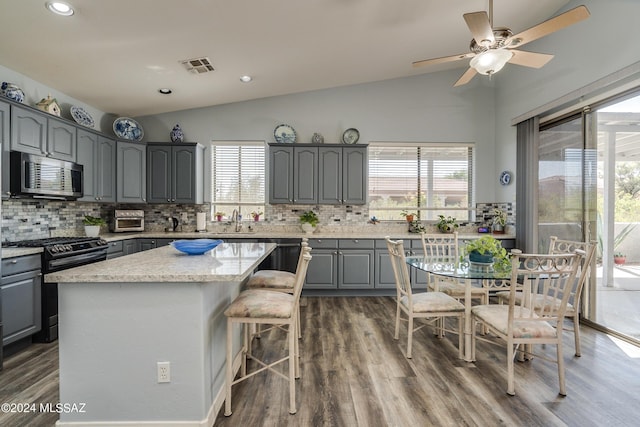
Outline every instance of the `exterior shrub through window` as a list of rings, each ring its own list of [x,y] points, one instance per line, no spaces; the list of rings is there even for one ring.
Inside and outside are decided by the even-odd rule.
[[[392,142],[372,142],[369,146],[369,214],[380,220],[402,220],[401,211],[416,213],[421,220],[436,220],[440,214],[453,216],[460,220],[469,220],[469,207],[472,200],[473,144],[449,143],[414,143]]]
[[[216,218],[216,213],[222,213],[225,219],[229,219],[234,209],[239,208],[239,212],[245,220],[251,220],[251,212],[264,212],[265,208],[265,144],[261,141],[232,141],[230,142],[213,142],[211,148],[211,217]]]

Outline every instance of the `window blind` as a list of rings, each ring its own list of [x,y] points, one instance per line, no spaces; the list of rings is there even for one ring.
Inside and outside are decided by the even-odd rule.
[[[418,214],[419,218],[425,220],[436,219],[439,214],[449,215],[462,219],[468,219],[468,209],[472,196],[472,186],[473,144],[404,143],[389,142],[370,143],[369,150],[369,214],[381,220],[398,220],[403,210]]]
[[[211,196],[213,212],[225,212],[229,214],[235,208],[240,208],[240,214],[247,216],[251,211],[264,212],[265,196],[265,147],[264,142],[239,142],[213,142],[211,149]]]

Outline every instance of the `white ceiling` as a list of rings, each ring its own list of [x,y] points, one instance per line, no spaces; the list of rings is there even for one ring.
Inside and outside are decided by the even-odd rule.
[[[462,17],[463,13],[488,9],[488,0],[122,0],[67,0],[77,11],[72,17],[57,17],[45,9],[45,0],[2,0],[0,19],[0,64],[107,113],[129,116],[139,116],[409,76],[457,67],[463,73],[468,61],[430,68],[412,68],[411,63],[417,60],[467,52],[471,36]],[[568,0],[494,0],[494,27],[507,26],[517,33],[553,16]],[[187,72],[179,61],[202,56],[210,57],[215,72],[197,75]],[[238,81],[242,74],[250,74],[255,79],[247,85]],[[172,88],[172,95],[160,95],[157,90],[162,87]],[[560,32],[549,37],[562,37]]]

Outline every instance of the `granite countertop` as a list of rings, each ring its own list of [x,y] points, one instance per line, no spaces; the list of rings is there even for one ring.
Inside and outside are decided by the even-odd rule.
[[[187,255],[178,251],[170,246],[164,246],[126,256],[52,273],[45,274],[45,282],[59,283],[78,282],[89,283],[102,282],[219,282],[240,281],[247,277],[277,246],[272,243],[223,243],[213,250],[202,255]]]

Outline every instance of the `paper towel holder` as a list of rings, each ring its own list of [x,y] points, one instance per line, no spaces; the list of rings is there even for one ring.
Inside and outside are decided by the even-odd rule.
[[[207,231],[206,226],[206,213],[202,212],[198,212],[197,214],[196,212],[196,232],[205,232]]]

